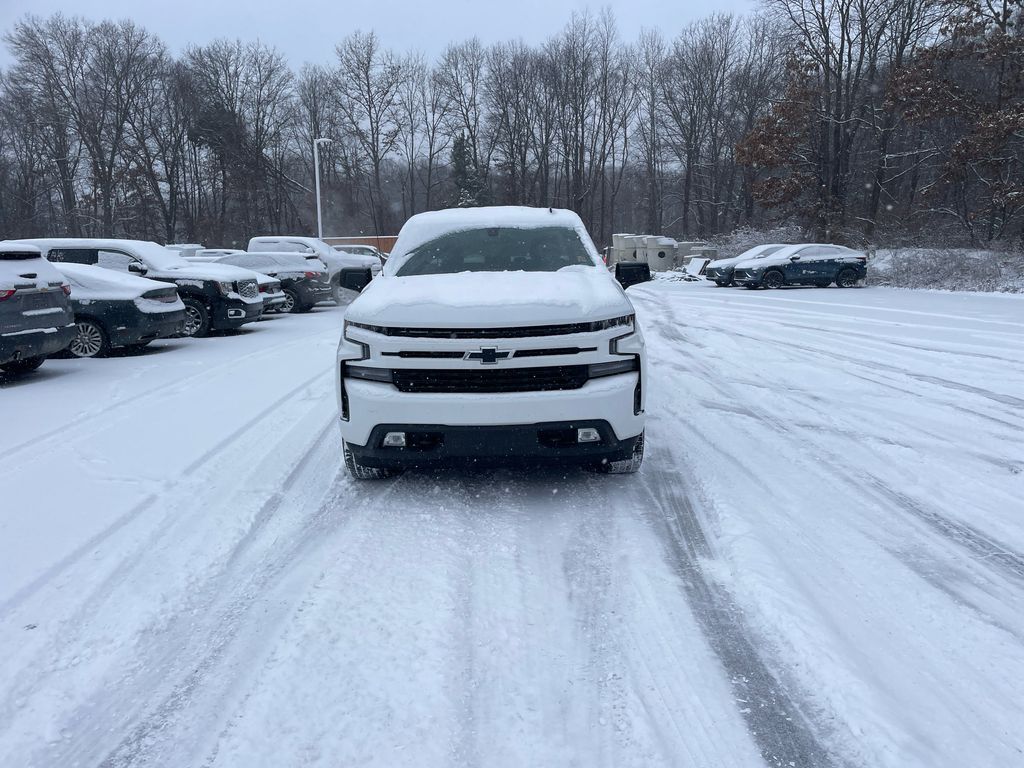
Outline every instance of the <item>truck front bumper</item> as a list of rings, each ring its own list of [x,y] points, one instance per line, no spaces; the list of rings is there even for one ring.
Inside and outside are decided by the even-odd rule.
[[[601,454],[630,453],[633,443],[644,429],[644,414],[638,411],[640,376],[635,372],[590,380],[580,389],[502,393],[402,393],[390,384],[345,378],[343,416],[339,421],[342,437],[355,454],[372,458],[380,448],[386,456],[399,457],[397,451],[382,447],[383,435],[389,431],[424,432],[443,432],[442,446],[437,449],[438,458],[455,457],[469,445],[474,456],[506,459],[519,452],[534,458],[559,455],[605,457]],[[600,442],[580,444],[543,443],[537,435],[547,425],[593,427],[601,434]],[[421,452],[418,464],[427,456]]]

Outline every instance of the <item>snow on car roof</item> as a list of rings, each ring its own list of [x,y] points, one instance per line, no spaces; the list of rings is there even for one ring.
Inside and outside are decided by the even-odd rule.
[[[36,246],[15,242],[0,242],[0,253],[33,253],[38,256],[41,256],[41,251]]]
[[[100,249],[107,248],[112,249],[123,248],[134,252],[148,262],[157,269],[175,269],[190,264],[176,253],[155,242],[137,240],[110,238],[39,238],[19,241],[38,245],[47,249]]]
[[[522,206],[495,206],[491,207],[449,209],[413,215],[403,226],[385,267],[387,274],[393,274],[401,267],[409,253],[423,244],[450,233],[475,229],[496,228],[512,228],[529,229],[547,227],[562,227],[574,229],[580,237],[589,255],[599,264],[600,258],[582,221],[576,213],[564,209],[538,208]]]

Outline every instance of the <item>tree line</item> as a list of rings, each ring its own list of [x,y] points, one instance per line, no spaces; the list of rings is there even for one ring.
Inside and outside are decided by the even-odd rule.
[[[259,42],[220,40],[172,55],[158,36],[131,21],[91,21],[63,16],[25,17],[3,36],[13,62],[0,76],[0,236],[122,236],[231,246],[259,233],[312,232],[315,228],[313,140],[320,137],[322,196],[326,234],[392,234],[415,212],[454,205],[519,204],[572,208],[582,216],[598,243],[608,243],[612,232],[651,232],[703,240],[747,228],[797,225],[816,238],[858,243],[952,239],[973,243],[1021,243],[1024,214],[1024,54],[1024,0],[768,0],[750,16],[712,14],[671,34],[650,30],[623,41],[611,12],[577,14],[544,44],[453,42],[437,57],[390,50],[374,32],[353,32],[338,43],[334,61],[293,68],[280,51]]]

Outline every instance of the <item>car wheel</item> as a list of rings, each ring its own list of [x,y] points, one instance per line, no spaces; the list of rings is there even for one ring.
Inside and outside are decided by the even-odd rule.
[[[843,269],[838,275],[836,281],[837,286],[841,288],[851,288],[855,286],[857,282],[857,273],[851,269]]]
[[[281,306],[280,311],[284,313],[297,313],[301,312],[301,304],[297,293],[291,289],[285,289],[285,302]]]
[[[102,356],[109,352],[110,346],[107,336],[103,328],[96,322],[92,320],[81,320],[76,323],[76,333],[69,345],[68,350],[72,356],[79,358],[90,358]]]
[[[768,289],[776,289],[782,287],[785,283],[785,279],[782,273],[777,271],[768,271],[763,277],[761,282],[762,286]]]
[[[386,468],[372,467],[361,464],[343,440],[344,461],[349,472],[355,480],[380,480],[392,477],[396,474],[395,470]]]
[[[210,331],[210,316],[209,311],[203,302],[193,297],[185,297],[181,300],[185,306],[186,315],[182,335],[186,337],[193,337],[197,338],[206,336]]]
[[[640,468],[643,461],[644,454],[645,434],[646,433],[642,432],[634,444],[632,455],[630,459],[615,461],[603,461],[597,468],[599,472],[606,474],[629,474],[637,472]]]
[[[19,374],[29,373],[39,368],[45,360],[45,356],[38,356],[10,362],[4,364],[0,364],[0,370],[8,373]]]

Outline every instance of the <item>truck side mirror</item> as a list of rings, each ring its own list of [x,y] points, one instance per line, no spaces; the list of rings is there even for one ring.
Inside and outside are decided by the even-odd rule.
[[[340,287],[357,292],[361,292],[372,281],[372,270],[368,267],[351,267],[349,268],[343,268],[340,272]]]
[[[628,288],[632,285],[646,282],[651,280],[651,272],[649,264],[641,262],[620,261],[615,266],[615,278],[624,289]]]
[[[133,274],[141,275],[145,275],[147,271],[146,267],[138,261],[133,261],[128,263],[128,271]]]

